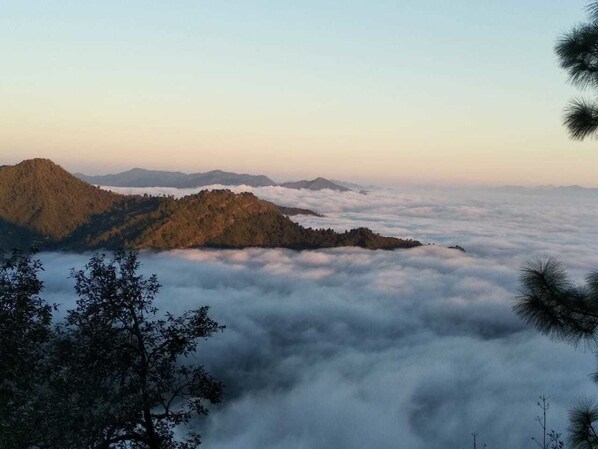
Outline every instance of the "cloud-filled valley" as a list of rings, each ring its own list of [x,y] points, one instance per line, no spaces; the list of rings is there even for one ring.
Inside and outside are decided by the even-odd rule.
[[[410,250],[376,251],[348,248],[300,252],[276,249],[192,250],[142,254],[143,272],[156,273],[162,286],[158,306],[177,314],[188,308],[208,304],[213,318],[227,327],[224,332],[203,343],[197,357],[226,384],[226,400],[199,423],[206,447],[225,448],[468,448],[473,431],[490,447],[528,447],[531,435],[538,435],[536,399],[541,393],[550,396],[549,428],[566,431],[568,409],[582,396],[594,397],[597,389],[588,376],[596,367],[592,354],[549,339],[526,327],[511,309],[517,292],[520,267],[535,256],[558,255],[577,281],[598,266],[597,211],[594,197],[512,193],[492,189],[477,190],[442,189],[374,190],[368,194],[262,188],[239,188],[281,205],[314,209],[326,217],[297,216],[293,218],[305,226],[345,229],[364,225],[382,234],[415,239],[435,244]],[[69,268],[83,266],[89,255],[43,253],[45,294],[50,301],[63,304],[62,311],[74,302],[72,281],[67,278]],[[191,191],[118,188],[122,192],[143,192],[183,195]],[[467,254],[444,247],[456,244],[464,246]]]

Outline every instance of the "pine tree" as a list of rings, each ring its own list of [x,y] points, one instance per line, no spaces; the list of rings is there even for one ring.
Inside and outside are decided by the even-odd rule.
[[[555,48],[561,67],[567,71],[571,84],[582,89],[598,89],[598,2],[592,2],[587,6],[588,18],[586,23],[576,26],[559,38]],[[590,100],[586,98],[578,98],[571,101],[566,110],[564,121],[569,130],[571,138],[578,140],[582,140],[588,136],[595,135],[598,130],[598,103],[594,100]]]
[[[598,272],[590,273],[587,277],[585,285],[575,285],[569,278],[562,265],[555,259],[531,261],[524,269],[521,281],[522,290],[514,309],[525,321],[534,325],[540,332],[576,345],[582,343],[590,345],[594,350],[598,349]],[[572,449],[591,449],[598,448],[598,407],[589,401],[582,401],[570,413],[569,439]],[[594,375],[594,380],[598,382],[598,373]]]

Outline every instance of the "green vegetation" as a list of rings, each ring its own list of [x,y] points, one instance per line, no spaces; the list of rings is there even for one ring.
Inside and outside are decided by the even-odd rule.
[[[534,325],[540,332],[576,345],[582,341],[597,351],[598,347],[598,272],[590,273],[586,279],[586,285],[576,285],[571,282],[563,266],[554,258],[529,262],[522,272],[522,292],[514,309],[525,321]],[[593,2],[588,5],[589,21],[572,29],[558,40],[555,50],[559,58],[561,67],[568,71],[571,83],[581,88],[598,88],[598,2]],[[598,448],[598,407],[590,401],[582,401],[570,413],[569,441],[573,449],[587,449]],[[571,138],[581,140],[596,133],[598,129],[598,104],[582,99],[578,99],[571,102],[565,113],[565,124],[569,130]],[[554,447],[561,448],[563,444],[557,441]],[[594,374],[594,380],[598,383],[598,375]]]
[[[214,247],[224,248],[263,247],[282,247],[298,249],[356,246],[372,249],[408,248],[421,245],[416,241],[381,236],[363,228],[339,234],[331,230],[306,229],[293,222],[283,214],[278,206],[261,200],[249,193],[235,194],[227,190],[204,191],[181,198],[121,195],[99,189],[83,182],[48,160],[35,159],[13,166],[0,168],[0,240],[0,249],[39,247],[43,249],[66,250],[111,249],[152,249],[163,250],[179,248]]]
[[[598,88],[598,2],[591,2],[587,8],[589,15],[587,23],[576,26],[567,33],[561,36],[556,46],[556,51],[561,67],[567,71],[571,83],[581,89],[590,88],[594,89]],[[598,103],[582,98],[578,98],[570,102],[565,114],[565,125],[569,128],[570,135],[573,139],[582,140],[587,137],[595,134],[598,129]]]
[[[540,332],[576,345],[583,342],[595,349],[598,341],[598,272],[587,275],[587,283],[583,286],[576,285],[571,282],[561,264],[554,259],[531,261],[524,270],[522,278],[522,291],[514,310],[527,322],[533,324]],[[585,449],[598,448],[598,407],[590,402],[582,402],[570,412],[569,440],[573,449]]]
[[[64,238],[84,223],[88,222],[91,216],[107,212],[122,200],[122,196],[98,189],[72,176],[49,160],[33,159],[21,163],[15,166],[7,166],[0,168],[0,218],[15,226],[21,226],[43,238],[58,240]]]
[[[117,252],[110,260],[102,255],[93,256],[82,270],[72,272],[78,299],[75,309],[68,312],[65,321],[53,329],[50,324],[52,308],[38,296],[43,286],[36,274],[43,268],[27,254],[16,252],[0,260],[0,446],[4,449],[77,449],[86,448],[189,449],[197,447],[201,437],[186,426],[196,417],[208,414],[206,404],[221,402],[223,386],[200,366],[193,356],[200,341],[224,329],[208,317],[208,307],[201,307],[177,317],[170,314],[160,315],[153,303],[160,286],[155,276],[145,278],[137,273],[139,264],[136,253]]]
[[[22,253],[15,251],[9,256],[0,255],[0,441],[0,447],[7,449],[23,447],[22,443],[34,429],[34,417],[35,401],[31,394],[32,386],[40,383],[43,378],[41,361],[51,337],[51,322],[52,308],[39,295],[43,286],[37,275],[42,268],[39,262]]]

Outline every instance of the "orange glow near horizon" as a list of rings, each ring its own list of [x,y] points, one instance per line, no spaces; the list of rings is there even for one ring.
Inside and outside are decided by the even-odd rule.
[[[250,8],[239,4],[205,9],[184,1],[185,15],[157,8],[125,8],[115,16],[110,8],[91,6],[40,8],[32,17],[26,9],[13,4],[0,29],[4,70],[0,77],[0,165],[35,157],[49,158],[70,170],[94,174],[122,171],[133,167],[194,172],[216,169],[266,175],[276,180],[303,179],[320,176],[367,183],[498,184],[576,184],[598,187],[598,151],[595,141],[570,142],[560,120],[565,104],[579,93],[568,86],[555,61],[552,46],[559,33],[583,16],[583,2],[555,2],[553,9],[539,12],[534,2],[522,3],[518,14],[496,7],[492,22],[487,21],[485,6],[459,0],[446,12],[442,2],[428,9],[404,4],[346,5],[346,9],[312,5],[305,12],[300,6],[275,9],[259,1]],[[424,33],[417,23],[425,18],[442,31],[437,34]]]

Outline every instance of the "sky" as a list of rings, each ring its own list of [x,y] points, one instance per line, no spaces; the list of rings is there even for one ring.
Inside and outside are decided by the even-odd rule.
[[[561,124],[564,105],[577,94],[559,68],[552,48],[558,35],[584,19],[584,0],[553,0],[303,1],[104,1],[100,2],[0,0],[0,163],[9,164],[31,157],[48,157],[71,171],[101,174],[137,167],[195,172],[216,169],[267,175],[278,181],[321,176],[358,182],[462,184],[573,184],[597,186],[598,151],[595,141],[571,142]]]
[[[253,248],[241,250],[185,250],[141,253],[142,272],[156,274],[162,287],[157,302],[160,311],[178,315],[191,308],[210,305],[210,316],[227,328],[201,344],[196,361],[225,383],[224,401],[193,427],[202,433],[204,446],[212,448],[284,449],[291,448],[334,449],[390,448],[437,449],[472,447],[471,434],[477,432],[479,446],[519,448],[530,447],[530,438],[539,436],[537,396],[549,396],[548,427],[566,435],[569,410],[582,398],[595,399],[597,388],[590,375],[597,369],[593,348],[575,347],[547,338],[525,324],[511,309],[520,290],[520,268],[532,257],[558,256],[575,283],[598,266],[596,192],[576,193],[524,190],[515,193],[499,189],[420,189],[372,190],[367,196],[354,192],[310,191],[269,187],[252,189],[258,196],[278,203],[316,208],[326,217],[293,217],[304,225],[332,227],[338,230],[365,225],[378,232],[435,244],[407,250],[379,251],[350,248],[304,251]],[[73,278],[68,278],[69,269],[83,267],[90,254],[42,253],[45,299],[60,305],[57,318],[74,304]],[[459,243],[467,252],[446,248]],[[164,193],[164,189],[147,188],[147,193]]]

